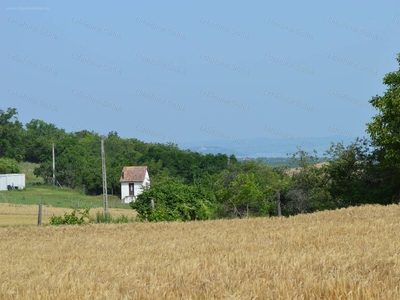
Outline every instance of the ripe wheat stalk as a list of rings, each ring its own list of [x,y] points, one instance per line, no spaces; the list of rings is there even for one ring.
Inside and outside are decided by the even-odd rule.
[[[141,223],[50,227],[0,228],[0,299],[400,299],[400,233],[398,229],[400,206],[366,206],[285,218],[262,218],[238,220],[224,220],[182,223]]]

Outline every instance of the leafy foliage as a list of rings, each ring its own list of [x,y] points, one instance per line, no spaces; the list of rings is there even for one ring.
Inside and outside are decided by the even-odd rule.
[[[327,184],[329,180],[326,176],[325,168],[323,165],[319,165],[320,161],[315,150],[314,154],[310,154],[300,149],[292,156],[293,162],[299,166],[298,172],[294,173],[289,184],[287,194],[285,198],[283,210],[285,215],[290,215],[300,213],[313,212],[318,210],[333,209],[337,205],[333,202],[332,198],[327,189]]]
[[[90,217],[90,208],[83,209],[74,209],[70,214],[66,213],[62,216],[57,216],[53,215],[50,219],[50,225],[56,225],[54,226],[63,225],[83,225],[91,223],[127,223],[133,220],[124,215],[122,215],[116,218],[113,218],[110,213],[106,214],[103,212],[98,211],[96,214],[96,218]]]
[[[0,174],[19,173],[20,171],[19,165],[17,161],[14,159],[8,158],[2,157],[4,158],[0,158]]]
[[[367,133],[369,133],[372,141],[372,146],[375,147],[375,159],[378,163],[380,167],[378,169],[380,176],[383,180],[387,180],[381,190],[386,197],[390,197],[392,202],[400,202],[400,120],[399,116],[400,112],[400,52],[397,56],[397,61],[399,65],[399,69],[393,72],[386,74],[383,79],[383,83],[387,88],[382,96],[376,95],[369,101],[374,108],[378,110],[378,114],[373,117],[371,122],[367,124]]]
[[[219,205],[218,217],[238,217],[240,218],[252,216],[267,216],[276,213],[275,207],[276,205],[275,193],[277,190],[284,191],[287,183],[289,179],[287,175],[279,169],[274,170],[258,161],[246,161],[242,163],[234,165],[229,169],[222,172],[215,177],[216,183],[214,188]]]
[[[22,123],[18,121],[17,114],[18,114],[17,109],[13,108],[8,108],[6,112],[0,109],[0,157],[4,157],[14,159],[19,162],[23,160],[24,156],[24,151],[23,142],[24,144],[23,135],[23,127]]]
[[[90,208],[86,208],[82,210],[78,209],[74,209],[71,214],[65,213],[63,217],[61,216],[57,216],[53,215],[50,219],[50,225],[81,225],[89,223],[92,219],[89,215]]]
[[[37,163],[45,161],[52,157],[52,144],[55,143],[66,135],[65,131],[57,128],[54,124],[48,124],[41,120],[34,119],[25,125],[26,129],[23,135],[24,136],[25,156],[24,160],[35,163]]]
[[[138,198],[136,202],[131,203],[132,208],[138,212],[140,219],[150,221],[179,221],[202,220],[210,219],[213,215],[215,210],[215,198],[211,192],[198,185],[188,185],[172,179],[168,182],[164,182],[144,191]],[[154,201],[154,211],[152,207],[152,201]]]

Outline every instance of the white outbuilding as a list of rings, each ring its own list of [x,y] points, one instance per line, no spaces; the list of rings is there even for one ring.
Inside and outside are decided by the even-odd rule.
[[[147,168],[147,166],[127,166],[123,168],[120,180],[121,186],[121,202],[126,203],[135,202],[137,196],[141,194],[145,188],[150,188],[150,180]]]
[[[24,189],[25,187],[25,174],[0,174],[0,190],[5,190],[18,189]]]

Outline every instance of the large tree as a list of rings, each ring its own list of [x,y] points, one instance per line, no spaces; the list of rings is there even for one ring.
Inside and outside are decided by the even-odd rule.
[[[26,149],[25,158],[26,161],[37,163],[43,162],[47,160],[52,157],[52,143],[56,142],[66,135],[65,130],[59,129],[53,124],[49,124],[41,120],[34,119],[25,125],[26,129],[24,136],[25,140],[24,144]]]
[[[396,192],[397,201],[400,200],[400,54],[398,54],[397,61],[399,65],[399,69],[385,75],[383,79],[383,83],[387,88],[383,95],[376,95],[369,101],[373,107],[378,110],[378,114],[373,117],[371,122],[367,124],[367,133],[370,134],[373,145],[375,148],[376,158],[385,174],[390,181],[386,182],[386,186],[391,188],[393,196]]]
[[[370,135],[374,145],[384,150],[384,157],[398,161],[400,161],[400,80],[400,54],[398,54],[397,60],[399,64],[399,70],[386,74],[383,79],[383,84],[387,86],[387,89],[382,96],[376,95],[369,101],[379,112],[373,117],[371,122],[367,124],[367,131]]]
[[[17,115],[18,115],[17,109],[13,108],[8,108],[6,112],[0,109],[0,157],[4,157],[14,159],[18,161],[22,161],[24,157],[23,136],[24,131],[22,123],[18,121]]]

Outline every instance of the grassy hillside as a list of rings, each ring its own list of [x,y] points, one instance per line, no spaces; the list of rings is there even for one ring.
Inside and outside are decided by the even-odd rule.
[[[67,188],[63,188],[45,185],[43,183],[43,178],[37,177],[33,174],[34,169],[39,165],[37,164],[25,162],[19,164],[21,173],[25,173],[26,184],[26,188],[22,190],[4,191],[0,191],[0,203],[8,203],[30,205],[36,205],[40,203],[46,205],[50,205],[54,207],[74,208],[91,207],[89,208],[102,207],[103,205],[103,196],[88,196],[79,191]],[[129,208],[129,204],[123,204],[117,196],[109,195],[108,194],[109,208]]]
[[[37,176],[33,174],[35,168],[39,166],[39,164],[32,163],[28,162],[21,162],[23,163],[19,163],[20,171],[20,172],[25,174],[26,185],[30,185],[41,184],[44,182],[43,178],[39,177],[35,177]]]
[[[0,299],[220,299],[400,299],[400,232],[398,228],[400,205],[385,206],[366,206],[285,218],[268,218],[224,220],[183,223],[140,223],[78,226],[13,228],[0,228]]]
[[[22,190],[4,191],[0,191],[0,203],[10,203],[32,205],[41,203],[45,205],[50,205],[56,207],[71,207],[75,208],[86,207],[102,207],[103,203],[103,195],[95,196],[88,196],[75,190],[73,190],[66,188],[60,189],[62,188],[51,186],[40,185],[38,186],[28,186]],[[109,207],[118,208],[129,208],[129,204],[123,204],[117,196],[108,195]]]

